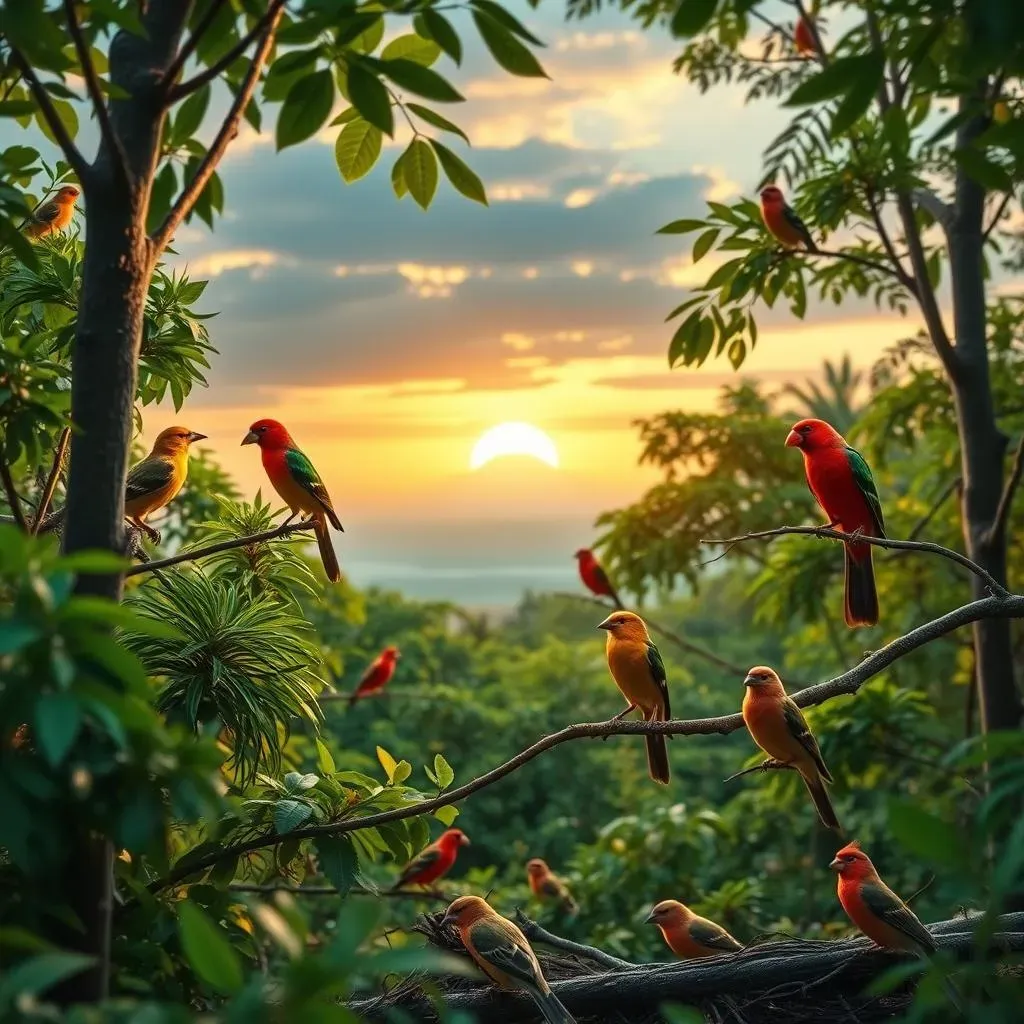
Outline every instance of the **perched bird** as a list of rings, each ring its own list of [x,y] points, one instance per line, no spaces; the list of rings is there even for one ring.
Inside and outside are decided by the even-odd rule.
[[[794,34],[794,41],[797,52],[802,56],[814,56],[817,52],[817,48],[813,23],[809,17],[801,16],[797,22]]]
[[[70,224],[74,214],[75,204],[80,194],[79,188],[67,185],[60,188],[54,196],[39,205],[30,215],[23,227],[23,231],[29,238],[39,239],[53,233],[61,232]]]
[[[450,905],[442,921],[455,926],[468,953],[491,981],[501,989],[525,991],[535,1003],[547,1024],[575,1024],[575,1019],[551,991],[543,975],[537,958],[522,931],[512,922],[495,912],[481,897],[461,896]]]
[[[885,538],[884,521],[876,485],[866,461],[830,424],[818,419],[804,419],[795,424],[786,439],[786,446],[799,448],[803,455],[806,478],[811,492],[829,520],[829,527],[848,533],[860,532],[866,536]],[[844,612],[847,626],[875,625],[879,618],[878,600],[873,569],[872,548],[867,544],[845,541],[845,589]]]
[[[189,444],[207,437],[182,426],[171,426],[159,433],[149,455],[130,469],[127,477],[125,496],[125,516],[132,524],[141,529],[155,542],[159,541],[160,533],[145,523],[146,517],[167,505],[177,495],[187,478]]]
[[[580,576],[583,583],[594,595],[601,597],[610,597],[618,609],[622,609],[623,605],[606,572],[592,551],[584,547],[575,552]]]
[[[454,864],[460,847],[471,845],[468,838],[460,829],[448,829],[434,842],[423,848],[403,869],[392,889],[396,890],[408,885],[429,885],[445,875]]]
[[[769,667],[758,666],[750,669],[744,680],[746,690],[742,706],[744,721],[753,739],[768,756],[797,770],[804,781],[821,820],[826,827],[837,831],[841,828],[824,783],[832,781],[832,777],[824,761],[817,742],[812,734],[800,709],[787,694],[777,673]]]
[[[565,883],[552,872],[546,862],[539,858],[533,858],[526,863],[529,886],[534,895],[543,902],[551,901],[557,902],[566,913],[571,915],[577,913],[579,908]]]
[[[619,610],[608,616],[597,628],[607,630],[606,654],[609,670],[616,684],[629,704],[626,710],[615,718],[620,718],[637,707],[641,710],[644,721],[668,721],[671,717],[670,702],[665,668],[658,649],[650,638],[645,624],[641,618],[632,612]],[[645,736],[650,777],[655,781],[667,784],[670,778],[670,772],[665,735],[649,734]]]
[[[328,522],[338,531],[343,532],[343,528],[334,509],[329,494],[311,462],[297,446],[283,425],[273,419],[262,419],[252,424],[241,444],[258,444],[261,450],[262,463],[275,490],[292,511],[286,523],[301,512],[311,517],[315,523],[314,531],[325,572],[329,581],[335,583],[341,579],[341,573],[328,528]]]
[[[362,697],[382,689],[390,680],[395,672],[397,661],[400,657],[399,649],[394,646],[388,646],[378,655],[365,671],[358,685],[348,701],[349,709]]]
[[[682,903],[674,900],[664,900],[653,907],[645,922],[656,925],[660,930],[667,945],[679,957],[684,959],[710,957],[743,949],[743,945],[718,924],[697,915]]]
[[[807,226],[785,200],[782,191],[773,184],[763,188],[760,193],[762,218],[771,235],[787,249],[804,248],[812,253],[819,252]]]

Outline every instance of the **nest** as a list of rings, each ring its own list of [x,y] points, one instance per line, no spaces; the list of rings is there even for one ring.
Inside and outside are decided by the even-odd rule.
[[[581,1024],[665,1024],[658,1008],[668,1002],[698,1007],[708,1024],[875,1024],[899,1017],[914,997],[914,979],[883,995],[867,994],[868,985],[901,959],[862,938],[835,941],[765,940],[737,953],[701,960],[662,964],[635,964],[554,935],[519,913],[516,920],[535,948],[550,986]],[[467,1012],[486,1024],[531,1024],[541,1019],[529,999],[465,977],[430,978],[413,974],[379,995],[349,1004],[368,1020],[386,1021],[394,1010],[418,1021],[439,1022],[436,1004],[440,999],[449,1009]],[[928,926],[938,946],[965,958],[976,953],[973,929],[979,917],[966,915]],[[1024,912],[1002,916],[988,950],[994,958],[1024,950]],[[414,926],[436,949],[466,957],[455,929],[441,926],[441,914],[423,915]]]

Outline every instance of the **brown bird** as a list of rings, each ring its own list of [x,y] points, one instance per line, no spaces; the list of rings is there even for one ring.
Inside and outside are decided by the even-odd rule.
[[[40,204],[32,213],[23,227],[24,233],[30,238],[37,240],[51,234],[65,230],[71,222],[74,214],[75,204],[80,194],[79,188],[67,185],[60,188],[52,198]]]
[[[529,885],[533,893],[543,902],[558,902],[565,912],[571,915],[577,913],[579,908],[565,883],[552,872],[546,862],[539,858],[533,858],[526,863]]]
[[[660,929],[667,945],[679,958],[706,958],[745,948],[721,926],[696,914],[685,905],[675,900],[666,900],[656,904],[644,922],[654,924]]]

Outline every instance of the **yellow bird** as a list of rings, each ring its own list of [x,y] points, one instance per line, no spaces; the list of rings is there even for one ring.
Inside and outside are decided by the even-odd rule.
[[[645,722],[668,721],[671,717],[669,694],[665,668],[658,649],[651,639],[645,624],[639,616],[629,611],[619,610],[607,617],[597,628],[607,630],[606,655],[610,674],[630,706],[619,717],[638,707]],[[650,777],[655,781],[665,784],[669,782],[670,772],[665,735],[649,734],[645,736]]]
[[[189,444],[207,437],[182,426],[170,426],[157,436],[150,454],[131,469],[127,477],[125,500],[125,516],[135,526],[141,529],[157,543],[161,534],[145,523],[146,517],[167,505],[177,495],[187,478]]]

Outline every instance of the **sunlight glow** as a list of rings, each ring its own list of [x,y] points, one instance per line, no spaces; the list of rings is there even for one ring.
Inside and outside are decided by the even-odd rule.
[[[524,455],[532,457],[554,468],[559,466],[558,454],[554,444],[550,437],[537,427],[523,422],[506,422],[489,429],[477,441],[471,453],[470,466],[471,470],[477,470],[495,458],[511,455]]]

